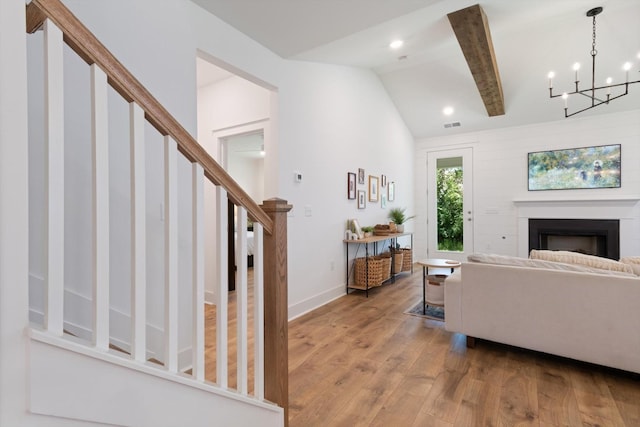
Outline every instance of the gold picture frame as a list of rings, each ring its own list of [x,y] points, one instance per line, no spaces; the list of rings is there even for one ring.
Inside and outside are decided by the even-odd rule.
[[[369,175],[369,184],[368,188],[369,196],[369,201],[372,202],[378,202],[379,198],[379,178],[376,176]]]

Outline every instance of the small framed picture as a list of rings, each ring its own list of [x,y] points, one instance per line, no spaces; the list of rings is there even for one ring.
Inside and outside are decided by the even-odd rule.
[[[387,205],[387,195],[383,192],[382,191],[380,195],[381,199],[381,208],[386,209]]]
[[[387,186],[387,179],[386,175],[381,175],[381,187],[383,188]]]
[[[388,185],[388,201],[394,201],[395,197],[395,182],[390,182]]]
[[[365,183],[365,171],[363,168],[359,168],[358,171],[358,184],[364,185]]]
[[[358,190],[357,193],[357,205],[358,209],[365,209],[366,207],[366,191],[362,190]]]
[[[372,202],[378,202],[379,198],[379,178],[376,176],[369,175],[369,201]]]
[[[348,172],[347,186],[348,192],[347,190],[347,195],[348,199],[355,199],[356,197],[356,174],[354,173]]]

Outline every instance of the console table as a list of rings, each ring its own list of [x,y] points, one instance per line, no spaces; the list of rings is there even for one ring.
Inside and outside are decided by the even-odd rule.
[[[349,289],[364,290],[368,298],[369,283],[367,279],[365,286],[360,286],[355,283],[349,284],[350,271],[349,266],[349,247],[355,245],[356,247],[356,256],[361,245],[364,245],[365,251],[365,259],[367,272],[368,274],[368,263],[370,255],[376,255],[378,254],[378,243],[388,241],[390,241],[390,245],[395,248],[396,246],[398,237],[406,236],[410,236],[410,247],[413,248],[413,233],[409,232],[404,233],[393,233],[385,235],[376,235],[356,240],[343,240],[346,248],[346,293],[349,294]],[[392,251],[391,270],[391,279],[395,280],[395,274],[400,273],[395,271],[395,255]],[[374,253],[370,254],[369,246],[371,244]],[[413,264],[411,267],[411,273],[413,273]],[[355,257],[353,265],[355,266]]]

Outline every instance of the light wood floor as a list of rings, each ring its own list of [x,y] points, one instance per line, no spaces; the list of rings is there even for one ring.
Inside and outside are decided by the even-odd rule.
[[[640,376],[485,341],[478,341],[474,349],[466,349],[464,336],[444,331],[443,323],[402,313],[421,299],[421,275],[417,268],[413,275],[402,274],[396,282],[376,289],[366,299],[363,291],[350,294],[291,322],[289,326],[289,354],[290,426],[511,426],[520,425],[547,426],[640,426]]]

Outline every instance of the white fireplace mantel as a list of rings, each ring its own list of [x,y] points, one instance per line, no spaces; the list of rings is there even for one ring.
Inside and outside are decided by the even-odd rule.
[[[582,198],[563,199],[559,198],[525,198],[512,200],[517,209],[518,245],[518,256],[527,257],[529,248],[528,235],[529,231],[528,224],[530,218],[537,218],[544,219],[548,218],[567,219],[615,219],[620,220],[620,252],[622,257],[637,252],[638,242],[631,239],[637,226],[640,196],[620,196],[608,198],[588,199]]]
[[[569,199],[563,198],[532,198],[514,199],[513,202],[517,207],[531,205],[542,205],[551,204],[555,205],[559,204],[574,205],[581,205],[585,204],[594,205],[622,205],[633,206],[640,201],[640,195],[636,196],[623,196],[611,198],[601,198],[597,199],[589,198],[573,198]]]

